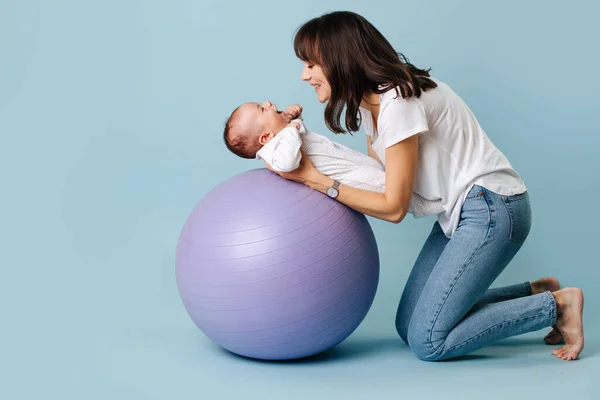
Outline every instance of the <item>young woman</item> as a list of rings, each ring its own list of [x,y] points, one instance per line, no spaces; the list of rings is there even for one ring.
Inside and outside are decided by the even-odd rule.
[[[395,50],[376,28],[361,16],[350,12],[334,12],[312,19],[298,29],[294,42],[296,54],[304,63],[301,78],[315,88],[318,101],[326,104],[325,123],[334,132],[358,131],[361,125],[366,131],[368,154],[386,166],[386,186],[384,194],[353,188],[339,183],[318,172],[305,156],[298,170],[279,174],[285,178],[301,182],[334,198],[359,212],[397,224],[405,217],[413,191],[428,200],[441,200],[444,210],[438,218],[417,259],[401,297],[396,318],[396,327],[400,336],[421,360],[444,360],[467,354],[501,339],[551,326],[555,329],[545,338],[548,343],[558,343],[564,339],[565,345],[552,352],[563,360],[576,359],[584,346],[582,315],[583,295],[579,288],[561,289],[555,278],[546,278],[502,288],[488,289],[521,247],[530,230],[531,210],[526,186],[503,153],[494,146],[469,108],[448,85],[430,76],[429,71],[417,68]],[[344,127],[340,120],[345,109]]]

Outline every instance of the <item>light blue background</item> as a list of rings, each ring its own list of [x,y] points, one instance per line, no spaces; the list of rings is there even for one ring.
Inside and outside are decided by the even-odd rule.
[[[298,2],[189,0],[151,1],[0,0],[0,84],[1,264],[0,399],[236,399],[488,398],[529,397],[590,399],[600,393],[592,380],[599,372],[598,207],[600,170],[598,16],[600,8],[594,0],[552,1],[310,1]],[[381,283],[374,305],[361,327],[330,355],[311,362],[278,364],[255,362],[228,355],[213,346],[191,322],[180,303],[174,280],[174,252],[180,229],[195,203],[218,183],[239,172],[263,165],[231,156],[222,143],[223,122],[233,108],[243,101],[271,100],[280,106],[303,103],[305,120],[313,130],[328,135],[313,89],[299,79],[302,63],[293,56],[292,37],[296,28],[311,17],[336,9],[349,9],[365,15],[414,63],[449,83],[469,104],[488,133],[526,181],[533,202],[534,226],[526,245],[496,284],[507,284],[554,274],[567,286],[580,286],[586,295],[586,346],[581,361],[566,363],[555,359],[541,342],[544,331],[506,340],[460,361],[441,363],[419,362],[396,337],[393,321],[402,286],[433,221],[408,219],[398,226],[371,219],[378,240],[382,262]],[[356,149],[364,150],[364,139],[359,135],[335,138]]]

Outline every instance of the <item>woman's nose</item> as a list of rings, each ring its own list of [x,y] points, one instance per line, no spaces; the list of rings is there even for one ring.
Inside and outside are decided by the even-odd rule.
[[[305,81],[310,80],[310,74],[309,76],[307,68],[303,68],[301,75],[301,80]]]

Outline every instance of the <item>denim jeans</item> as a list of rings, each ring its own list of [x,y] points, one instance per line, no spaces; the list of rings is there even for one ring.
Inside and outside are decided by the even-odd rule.
[[[440,225],[436,222],[414,265],[402,295],[396,318],[396,327],[400,336],[420,359],[430,361],[450,359],[467,354],[501,339],[541,329],[554,324],[556,320],[556,304],[550,292],[533,295],[529,282],[501,288],[488,289],[519,250],[529,233],[531,222],[531,213],[528,192],[512,196],[502,196],[479,186],[474,186],[468,194],[462,208],[458,226],[450,239],[445,236]]]

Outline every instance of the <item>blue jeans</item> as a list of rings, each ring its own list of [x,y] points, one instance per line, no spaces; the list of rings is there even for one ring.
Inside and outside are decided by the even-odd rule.
[[[474,186],[470,191],[463,205],[458,226],[450,239],[445,236],[440,225],[436,222],[414,265],[401,298],[396,318],[396,327],[400,336],[420,359],[430,361],[449,359],[467,354],[501,339],[541,329],[554,324],[556,320],[556,304],[550,292],[533,295],[529,282],[501,288],[488,289],[521,247],[529,232],[531,224],[531,212],[528,193],[511,196],[501,196],[480,186]]]

